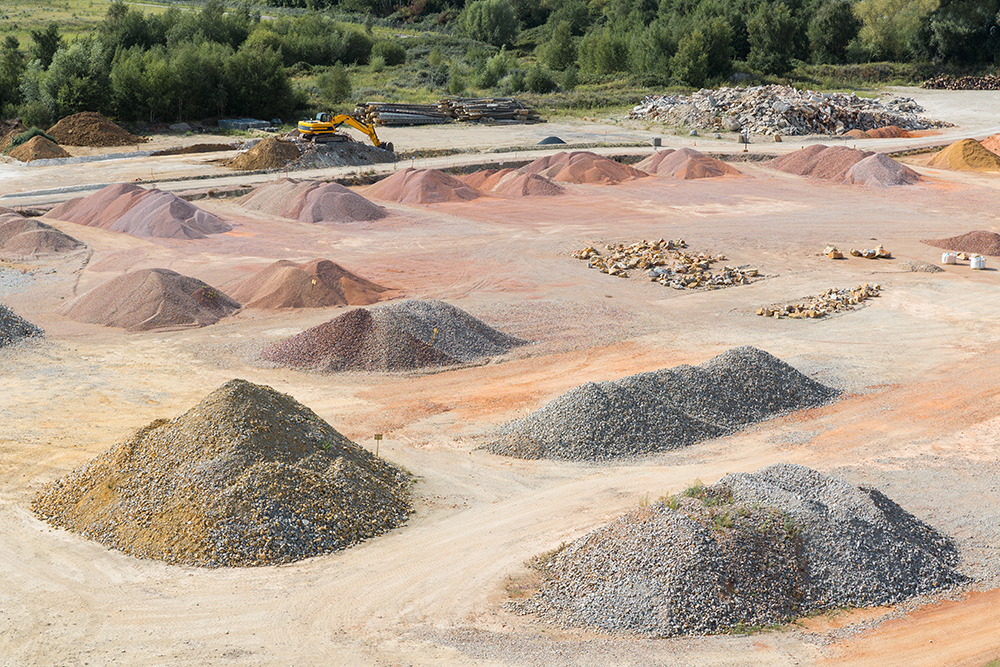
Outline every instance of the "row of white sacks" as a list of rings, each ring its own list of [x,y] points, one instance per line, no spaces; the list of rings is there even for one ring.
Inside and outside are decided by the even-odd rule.
[[[985,257],[980,255],[969,256],[970,268],[980,270],[986,269],[986,264]],[[948,253],[943,253],[941,260],[943,264],[957,264],[958,257],[958,253],[950,252]]]

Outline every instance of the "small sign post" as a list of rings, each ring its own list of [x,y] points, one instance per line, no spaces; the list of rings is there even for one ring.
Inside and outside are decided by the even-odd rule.
[[[376,450],[375,455],[378,456],[379,446],[379,444],[383,437],[383,434],[379,433],[374,434],[374,436],[376,444]]]

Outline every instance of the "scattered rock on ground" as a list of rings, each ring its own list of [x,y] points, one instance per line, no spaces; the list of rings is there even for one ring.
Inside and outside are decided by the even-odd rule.
[[[926,262],[914,260],[903,260],[898,263],[899,268],[904,271],[934,273],[941,273],[945,270],[934,264]]]
[[[43,489],[32,504],[34,511],[48,522],[137,557],[198,566],[255,566],[285,563],[345,548],[402,525],[411,511],[406,473],[354,444],[293,397],[241,380],[232,379],[185,413],[171,420],[157,419],[102,455]]]
[[[880,296],[881,285],[865,283],[851,289],[841,289],[831,288],[819,295],[805,297],[798,301],[780,305],[760,308],[756,311],[757,315],[779,319],[783,318],[802,319],[816,319],[838,312],[853,310],[859,307],[868,299]]]

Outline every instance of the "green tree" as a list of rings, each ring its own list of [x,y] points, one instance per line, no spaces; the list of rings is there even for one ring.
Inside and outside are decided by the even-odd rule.
[[[588,72],[603,74],[628,71],[629,65],[629,48],[626,35],[621,34],[607,27],[593,29],[582,38],[579,49],[581,69]]]
[[[843,0],[834,0],[823,5],[814,15],[808,26],[808,34],[813,60],[818,63],[842,63],[846,61],[848,45],[857,35],[861,25],[855,16],[849,3]]]
[[[676,52],[670,61],[670,68],[674,78],[692,87],[699,88],[705,83],[708,73],[708,55],[707,51],[708,43],[702,30],[696,29],[683,38],[678,45]]]
[[[327,70],[316,79],[316,85],[319,90],[321,102],[325,105],[331,107],[341,103],[349,99],[352,93],[352,86],[348,75],[343,66],[337,65]]]
[[[399,65],[405,63],[406,59],[406,49],[400,44],[393,41],[384,40],[375,43],[371,50],[372,56],[380,56],[384,59],[384,63],[389,66]]]
[[[52,62],[54,56],[63,44],[63,40],[59,33],[59,25],[55,22],[50,22],[44,29],[30,30],[29,33],[33,42],[31,49],[31,59],[40,61],[43,69],[48,69]]]
[[[561,71],[576,63],[577,57],[577,48],[572,35],[572,28],[569,21],[561,21],[555,28],[549,41],[544,48],[544,60],[546,65],[553,69]]]
[[[907,60],[911,52],[911,45],[915,40],[921,28],[928,20],[931,12],[938,4],[939,0],[858,0],[852,8],[856,16],[863,23],[857,37],[870,58],[880,60]]]
[[[760,5],[747,22],[748,39],[750,44],[750,49],[747,61],[750,66],[764,73],[782,75],[791,69],[791,59],[794,52],[796,31],[796,23],[786,5],[779,3],[773,6]]]
[[[6,36],[0,49],[0,113],[4,110],[7,105],[15,105],[20,103],[21,97],[19,88],[21,76],[26,66],[25,54],[20,50],[19,40],[12,35]]]
[[[946,62],[963,65],[997,62],[1000,51],[1000,0],[941,0],[941,5],[930,14],[927,39],[932,55]]]
[[[491,44],[498,47],[512,44],[518,33],[519,27],[514,8],[508,0],[474,0],[465,8],[461,21],[463,31],[468,37]]]

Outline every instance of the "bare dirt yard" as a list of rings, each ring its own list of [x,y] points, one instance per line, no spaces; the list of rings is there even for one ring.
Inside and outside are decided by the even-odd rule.
[[[249,210],[228,197],[192,201],[233,228],[201,239],[142,237],[47,217],[41,220],[87,245],[72,252],[0,261],[0,303],[45,330],[45,336],[0,348],[0,665],[922,665],[981,666],[1000,656],[1000,271],[1000,258],[987,257],[987,270],[941,264],[942,249],[920,243],[976,230],[1000,231],[1000,172],[960,172],[927,168],[918,157],[903,160],[924,178],[915,185],[883,188],[839,184],[775,171],[759,161],[733,161],[743,176],[695,180],[652,176],[610,185],[562,183],[564,194],[545,197],[494,196],[422,205],[380,201],[388,217],[362,222],[310,223]],[[760,632],[657,639],[562,626],[510,611],[509,595],[532,582],[527,562],[649,501],[722,476],[784,461],[877,488],[913,515],[955,540],[967,585],[889,607],[837,610]],[[38,491],[158,418],[173,419],[235,377],[288,393],[348,437],[373,452],[380,432],[379,456],[410,471],[414,512],[405,525],[350,548],[279,566],[209,569],[136,558],[40,520],[30,507]],[[74,320],[64,315],[66,302],[131,270],[166,268],[221,290],[281,259],[302,263],[324,258],[405,298],[443,300],[528,343],[487,362],[436,371],[323,373],[279,367],[260,358],[266,346],[350,311],[354,306],[276,310],[244,309],[209,326],[134,332]],[[500,427],[579,385],[708,359],[741,344],[764,349],[814,379],[844,391],[839,400],[670,452],[601,463],[507,458],[483,449]],[[0,207],[44,206],[88,193],[91,185],[171,176],[161,185],[173,192],[278,180],[284,173],[242,176],[208,162],[213,153],[33,167],[0,163]],[[472,154],[412,162],[418,168],[526,158],[521,147],[553,134],[574,141],[644,142],[661,135],[665,146],[722,153],[742,150],[734,141],[679,136],[641,123],[580,121],[530,126],[385,130],[394,145],[511,147],[510,153]],[[725,264],[754,266],[761,277],[750,284],[714,290],[678,290],[650,281],[641,270],[621,279],[588,268],[572,251],[660,238],[685,240],[691,250],[726,254]],[[911,147],[995,134],[996,93],[905,90],[935,116],[958,124],[937,137],[856,142],[868,151]],[[815,320],[759,317],[757,308],[864,283],[879,283],[882,293],[859,309]],[[846,251],[885,245],[893,259],[829,259],[822,251],[830,243]],[[798,151],[813,140],[750,145],[755,153]],[[297,178],[330,178],[359,171],[355,166],[291,174]],[[907,261],[939,265],[942,272],[907,271]]]

